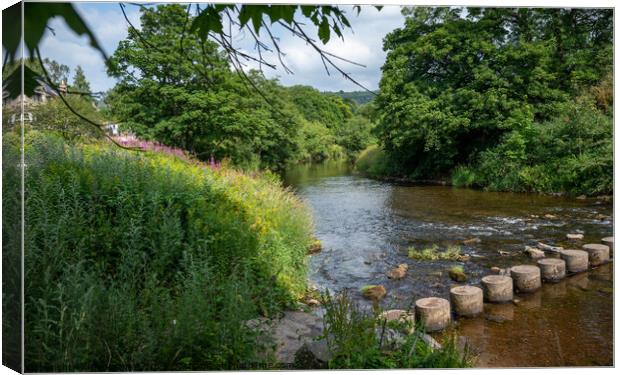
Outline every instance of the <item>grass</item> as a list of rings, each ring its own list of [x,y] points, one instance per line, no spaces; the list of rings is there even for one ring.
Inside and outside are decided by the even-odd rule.
[[[434,245],[431,247],[420,250],[416,250],[413,246],[408,248],[408,257],[412,259],[421,260],[458,260],[462,259],[461,250],[459,246],[450,246],[444,251],[440,251],[438,245]]]
[[[386,330],[394,330],[398,332],[411,332],[411,323],[407,321],[385,323],[384,319],[379,318],[381,311],[377,309],[370,311],[364,311],[351,300],[345,292],[334,296],[327,293],[323,297],[323,304],[325,308],[325,328],[322,336],[327,342],[328,348],[333,355],[328,366],[333,369],[377,369],[400,368],[455,368],[470,367],[474,365],[474,357],[466,350],[462,353],[457,349],[454,336],[446,337],[441,349],[432,349],[421,337],[424,328],[417,326],[412,334],[388,334]]]
[[[155,152],[129,152],[103,144],[70,146],[58,138],[30,131],[25,142],[26,166],[26,248],[25,271],[26,372],[202,370],[255,368],[267,346],[271,345],[260,332],[247,327],[246,321],[261,315],[273,316],[289,306],[293,306],[306,290],[307,249],[312,243],[312,221],[308,210],[292,193],[284,189],[270,176],[256,175],[252,177],[225,167],[215,169],[197,162]],[[8,156],[20,153],[17,137],[5,137],[3,150]],[[3,170],[4,183],[9,184],[20,176]]]

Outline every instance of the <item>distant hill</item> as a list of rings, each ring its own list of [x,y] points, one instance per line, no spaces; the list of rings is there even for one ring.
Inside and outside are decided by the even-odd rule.
[[[365,104],[371,101],[375,98],[375,95],[366,91],[357,91],[345,92],[341,90],[336,92],[324,92],[327,94],[332,94],[337,95],[345,99],[349,99],[355,102],[359,105]]]

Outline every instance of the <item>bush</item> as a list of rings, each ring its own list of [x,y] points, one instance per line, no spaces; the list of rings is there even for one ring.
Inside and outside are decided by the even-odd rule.
[[[481,153],[476,163],[469,167],[457,167],[452,174],[453,183],[458,186],[476,186],[498,191],[543,192],[566,192],[576,195],[584,194],[588,195],[607,194],[613,192],[613,118],[596,107],[594,99],[590,95],[578,98],[577,103],[565,103],[562,108],[563,115],[555,120],[535,125],[509,133],[498,146]]]
[[[378,145],[371,145],[361,152],[355,163],[355,170],[364,175],[373,178],[377,178],[392,175],[393,171],[389,160],[386,153]]]
[[[238,369],[257,366],[267,340],[256,341],[260,333],[247,327],[244,322],[259,315],[272,315],[293,302],[304,292],[306,283],[306,251],[312,240],[310,214],[294,195],[259,174],[254,178],[226,168],[212,169],[202,164],[151,152],[137,153],[103,145],[68,146],[62,140],[32,132],[27,135],[25,152],[27,169],[25,288],[27,292],[26,311],[26,371],[105,371]],[[19,142],[4,145],[14,153],[19,151]],[[4,174],[5,179],[15,176]]]
[[[410,332],[413,327],[406,320],[401,322],[388,322],[380,318],[380,310],[364,311],[351,300],[345,292],[334,296],[326,292],[323,296],[323,304],[325,308],[325,327],[322,337],[327,340],[327,344],[333,356],[329,363],[329,367],[333,369],[424,368],[454,368],[471,367],[474,363],[474,359],[467,349],[462,353],[456,348],[455,337],[446,336],[441,349],[434,349],[420,338],[424,327],[416,326],[412,334],[403,334],[400,339],[387,333],[388,329],[403,332]]]

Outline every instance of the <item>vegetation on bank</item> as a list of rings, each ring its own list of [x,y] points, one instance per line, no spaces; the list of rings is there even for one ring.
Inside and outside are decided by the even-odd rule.
[[[438,349],[434,349],[422,339],[424,328],[418,324],[415,328],[409,320],[387,322],[381,318],[378,310],[364,311],[344,293],[333,296],[327,293],[322,296],[325,309],[325,326],[322,338],[326,340],[332,357],[328,364],[330,369],[375,369],[398,368],[402,369],[413,368],[457,368],[472,367],[475,363],[475,358],[466,347],[462,352],[457,348],[455,337],[445,337],[442,347]]]
[[[110,61],[108,72],[119,80],[106,99],[109,115],[122,123],[124,128],[143,138],[187,150],[201,160],[208,160],[212,157],[219,161],[227,159],[233,164],[244,169],[281,169],[289,162],[316,162],[331,158],[352,157],[371,142],[371,123],[358,105],[333,94],[323,94],[314,88],[303,86],[284,87],[275,80],[268,80],[258,71],[249,71],[248,76],[253,85],[230,69],[226,56],[214,42],[202,40],[195,34],[183,35],[183,26],[188,18],[187,5],[173,4],[141,9],[141,31],[130,30],[127,38],[120,42]]]
[[[306,253],[313,240],[310,214],[293,194],[281,188],[270,174],[251,177],[223,167],[215,169],[202,164],[159,153],[131,152],[99,144],[69,146],[58,137],[29,132],[26,141],[26,272],[26,362],[28,371],[109,371],[217,369],[247,368],[255,366],[268,340],[256,341],[260,333],[246,327],[245,322],[260,315],[270,316],[293,304],[306,290]],[[19,137],[6,133],[3,147],[9,156],[19,152]],[[4,180],[7,185],[18,174],[4,173]]]
[[[607,9],[538,9],[486,8],[404,8],[405,26],[387,35],[384,46],[388,53],[376,102],[378,120],[376,134],[380,148],[371,149],[361,154],[357,169],[372,176],[392,176],[413,179],[451,179],[456,186],[473,186],[493,190],[549,192],[567,192],[575,194],[604,194],[612,191],[612,114],[613,100],[612,77],[612,11]]]

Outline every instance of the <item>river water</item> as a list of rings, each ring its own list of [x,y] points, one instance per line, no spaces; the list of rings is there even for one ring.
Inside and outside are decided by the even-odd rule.
[[[447,269],[460,264],[469,276],[467,283],[477,285],[482,277],[489,274],[492,266],[507,267],[519,264],[535,264],[522,251],[526,245],[533,245],[538,241],[567,248],[580,248],[583,243],[599,243],[601,238],[612,235],[612,203],[594,199],[581,200],[532,194],[497,193],[440,186],[420,186],[382,182],[353,175],[350,166],[345,163],[329,162],[325,164],[296,166],[285,173],[284,180],[310,207],[314,215],[315,233],[323,245],[323,251],[311,257],[309,279],[319,288],[335,292],[350,289],[351,295],[361,303],[366,303],[358,292],[362,286],[381,283],[389,292],[381,303],[383,308],[410,308],[416,299],[431,296],[449,298],[449,289],[456,284],[449,278]],[[479,354],[477,367],[574,366],[613,365],[613,264],[608,264],[585,273],[570,277],[557,284],[545,284],[540,291],[529,295],[516,295],[517,303],[498,305],[485,304],[485,313],[478,318],[457,320],[450,329],[464,337]],[[463,253],[471,256],[466,262],[412,260],[407,257],[407,249],[412,246],[420,250],[437,244],[440,249],[459,244]],[[387,278],[386,272],[401,263],[409,264],[406,279],[395,281]],[[584,240],[576,242],[566,240],[566,233],[584,233]],[[480,242],[462,246],[462,240],[478,238]]]

